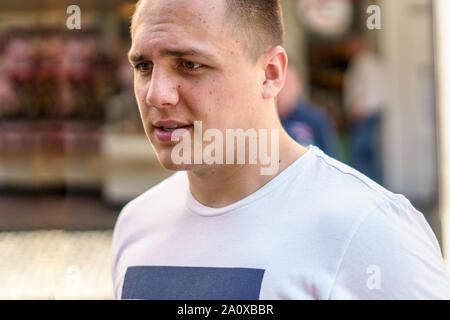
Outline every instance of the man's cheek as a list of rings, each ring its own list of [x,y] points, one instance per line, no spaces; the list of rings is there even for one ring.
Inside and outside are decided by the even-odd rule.
[[[137,99],[140,103],[144,101],[145,97],[145,91],[142,85],[139,85],[137,82],[135,85],[135,95]]]
[[[144,116],[143,112],[146,108],[145,109],[146,104],[145,99],[146,101],[146,93],[145,89],[136,85],[135,88],[135,95],[141,114],[141,116]]]

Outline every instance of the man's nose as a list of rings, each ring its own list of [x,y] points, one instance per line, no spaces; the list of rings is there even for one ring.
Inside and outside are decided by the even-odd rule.
[[[158,108],[166,108],[176,106],[179,100],[179,97],[177,88],[178,84],[176,83],[175,78],[168,73],[163,70],[164,69],[154,67],[148,89],[146,97],[146,103],[151,106]]]

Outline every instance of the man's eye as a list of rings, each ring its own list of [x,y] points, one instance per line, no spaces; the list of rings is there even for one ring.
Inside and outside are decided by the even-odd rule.
[[[198,63],[187,61],[182,61],[181,64],[182,68],[189,71],[197,71],[199,69],[203,67],[203,65]]]
[[[145,73],[151,71],[153,67],[153,64],[150,62],[146,62],[144,63],[139,63],[135,68],[141,72]]]

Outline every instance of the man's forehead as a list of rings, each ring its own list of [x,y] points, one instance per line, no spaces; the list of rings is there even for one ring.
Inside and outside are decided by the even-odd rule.
[[[168,22],[176,23],[191,26],[203,23],[204,27],[210,27],[219,24],[224,21],[225,15],[225,0],[143,0],[138,7],[135,15],[134,24],[136,25],[143,21],[154,24]]]
[[[200,8],[200,13],[194,10],[199,9],[194,6],[184,11],[182,6],[172,7],[172,1],[168,0],[167,5],[158,7],[150,0],[143,3],[138,9],[138,16],[134,21],[132,36],[132,47],[129,52],[130,60],[136,60],[136,57],[142,55],[150,53],[154,54],[178,56],[186,55],[195,56],[202,56],[208,58],[218,58],[219,52],[224,50],[229,51],[236,51],[237,46],[234,40],[230,36],[230,32],[225,31],[226,25],[211,18],[213,14],[206,14],[205,7]],[[215,3],[216,0],[204,1],[201,3]],[[218,3],[223,0],[217,0]]]

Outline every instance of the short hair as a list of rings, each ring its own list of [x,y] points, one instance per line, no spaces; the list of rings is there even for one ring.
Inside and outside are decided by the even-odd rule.
[[[243,42],[243,47],[245,51],[253,60],[257,60],[266,49],[284,44],[284,39],[285,33],[284,29],[283,16],[280,0],[225,0],[227,5],[226,14],[227,22],[231,22],[233,33],[241,37]]]
[[[245,53],[254,61],[255,61],[269,48],[284,44],[285,30],[284,32],[283,14],[280,0],[224,0],[226,4],[225,23],[229,24],[233,35],[240,38],[241,45]],[[136,9],[133,15],[131,23],[131,28],[133,31],[133,26],[137,19],[137,14],[139,6],[145,0],[139,0],[136,4]]]

